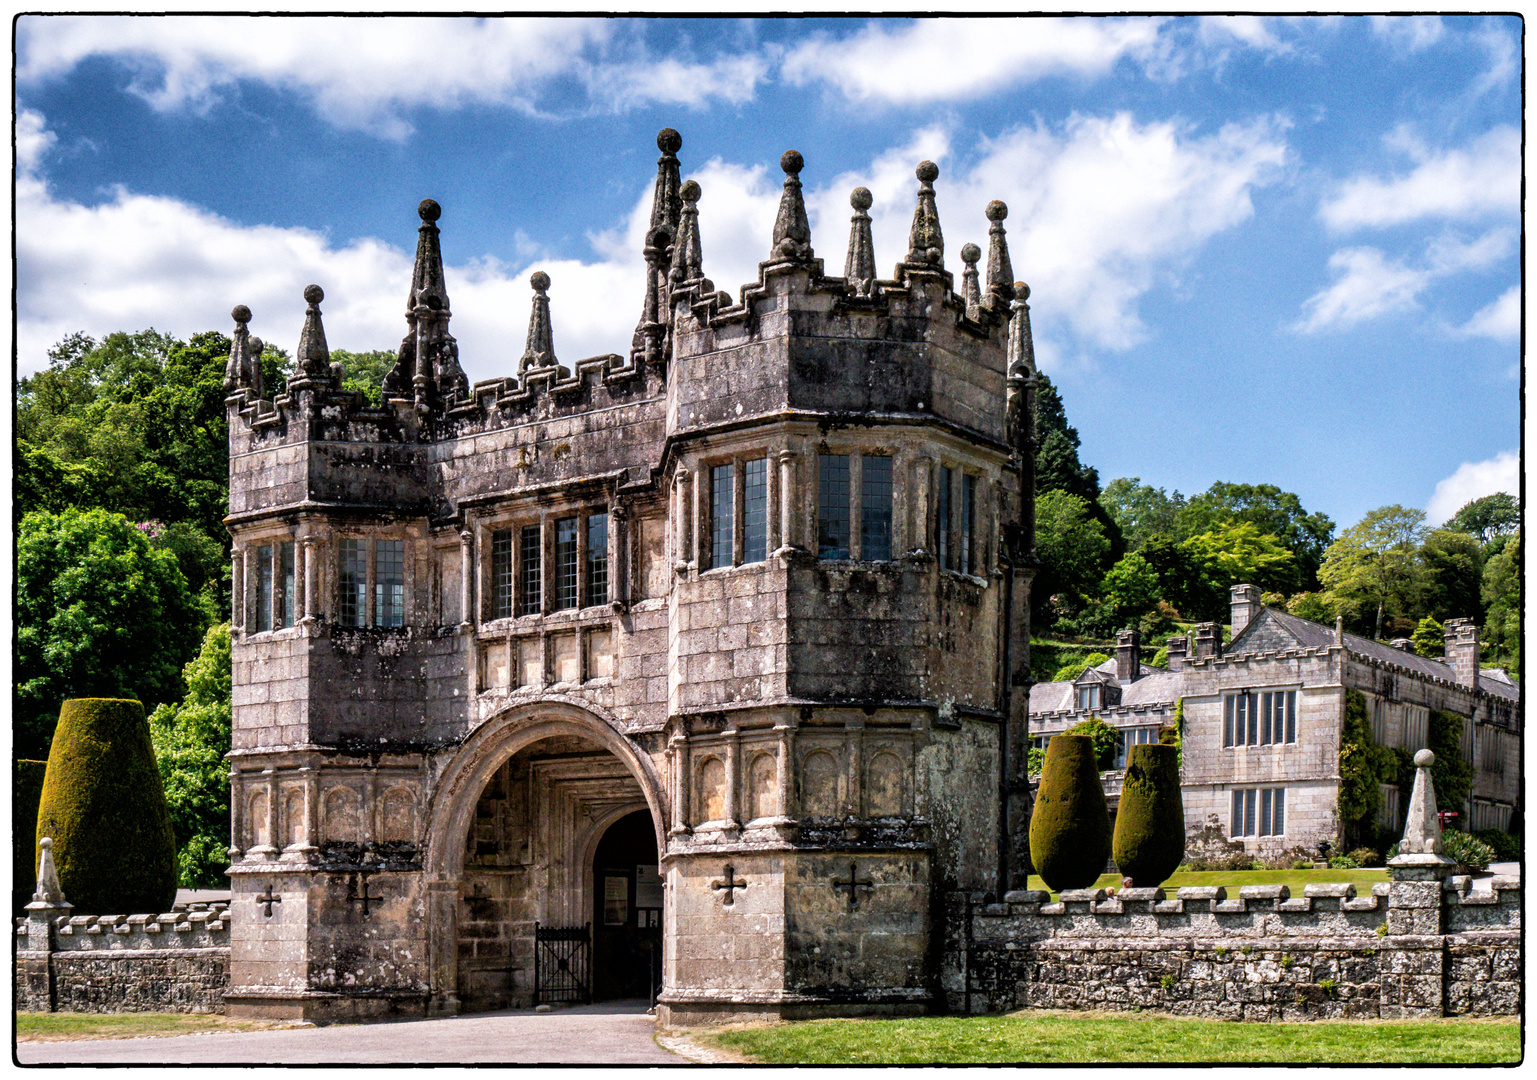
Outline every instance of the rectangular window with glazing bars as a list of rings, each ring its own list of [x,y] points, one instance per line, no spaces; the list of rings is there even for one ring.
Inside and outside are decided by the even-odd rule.
[[[941,467],[939,471],[940,478],[936,502],[936,535],[938,564],[945,569],[954,569],[952,542],[951,544],[953,468]]]
[[[819,455],[818,550],[819,559],[850,559],[850,484],[849,455]]]
[[[514,578],[512,533],[510,529],[494,531],[491,535],[491,571],[493,599],[492,608],[492,619],[512,618],[514,613]]]
[[[354,627],[363,626],[366,610],[367,569],[366,564],[366,541],[359,538],[341,538],[339,548],[340,557],[337,620],[340,625]]]
[[[579,604],[578,584],[578,533],[579,519],[575,517],[557,519],[555,526],[556,531],[555,558],[555,583],[556,587],[555,610],[575,609]]]
[[[892,459],[888,456],[864,456],[861,463],[861,559],[867,561],[887,561],[891,560],[892,534]]]
[[[540,525],[529,525],[521,528],[519,548],[519,615],[532,615],[542,613],[542,538]]]
[[[744,462],[745,477],[743,510],[744,520],[744,547],[741,562],[752,563],[764,561],[767,554],[767,458],[759,458]]]
[[[401,627],[404,621],[404,542],[400,540],[378,540],[375,546],[375,624],[384,627]]]
[[[710,471],[711,482],[711,568],[733,566],[734,526],[734,468],[732,464],[713,466]]]
[[[293,627],[295,618],[295,542],[283,542],[279,547],[279,577],[281,592],[281,601],[279,614],[281,627]]]
[[[257,563],[257,614],[256,631],[261,632],[273,630],[273,613],[274,607],[272,554],[274,549],[270,546],[260,546],[256,549]]]
[[[964,574],[977,574],[975,545],[976,537],[976,475],[964,474],[962,478],[961,533],[959,548],[959,571]]]
[[[608,552],[608,513],[593,513],[587,519],[587,606],[606,605],[609,601]]]

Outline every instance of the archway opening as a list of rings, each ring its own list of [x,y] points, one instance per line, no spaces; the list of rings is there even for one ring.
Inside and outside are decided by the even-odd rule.
[[[595,1000],[654,999],[661,981],[663,888],[653,821],[649,810],[636,810],[608,827],[597,846],[592,864],[593,896],[593,991]]]

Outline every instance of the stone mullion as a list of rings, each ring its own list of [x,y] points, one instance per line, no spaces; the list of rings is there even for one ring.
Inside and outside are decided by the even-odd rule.
[[[740,732],[735,727],[725,730],[724,762],[725,770],[724,815],[728,828],[739,828],[741,823],[739,792]]]
[[[235,547],[232,551],[232,602],[232,627],[238,635],[245,632],[245,611],[244,576],[245,552],[244,547]]]
[[[461,630],[469,630],[475,622],[472,616],[473,608],[473,532],[467,528],[459,533],[461,564],[461,618],[459,624]]]
[[[910,517],[912,532],[908,541],[908,549],[920,549],[932,555],[936,553],[936,546],[931,538],[931,528],[933,520],[933,482],[934,463],[929,457],[920,457],[915,462],[911,472],[914,482],[911,496]]]
[[[232,863],[242,858],[245,853],[241,845],[242,830],[244,826],[246,813],[245,809],[246,793],[241,779],[242,775],[238,768],[231,767],[229,774],[231,800],[230,804],[231,818],[230,843],[227,853]]]
[[[862,474],[863,454],[851,451],[848,455],[849,459],[849,532],[848,543],[850,560],[863,560],[862,536],[863,528]]]
[[[788,548],[796,546],[799,536],[795,524],[796,519],[795,494],[795,451],[785,448],[778,453],[779,471],[779,496],[780,540],[782,547]]]
[[[864,726],[863,719],[847,721],[845,745],[848,753],[846,812],[857,818],[863,818],[862,791],[864,735]]]
[[[609,507],[608,550],[609,580],[609,594],[610,606],[616,610],[621,610],[628,605],[631,594],[628,519],[628,513],[625,506],[615,503]]]
[[[301,621],[307,625],[315,623],[318,617],[318,595],[319,585],[317,578],[321,547],[320,538],[312,535],[305,535],[300,540],[300,548],[304,562],[303,577],[303,613]]]
[[[668,835],[675,836],[688,835],[691,830],[689,826],[690,762],[689,744],[686,733],[676,729],[669,742],[673,765],[673,823]]]
[[[674,515],[674,529],[675,551],[674,568],[678,573],[686,572],[693,547],[692,532],[691,474],[687,468],[680,465],[676,472],[675,485],[676,501]]]
[[[778,785],[776,791],[776,816],[782,819],[790,818],[792,811],[791,789],[794,773],[793,745],[794,739],[794,727],[789,724],[776,724],[774,729],[778,737]]]

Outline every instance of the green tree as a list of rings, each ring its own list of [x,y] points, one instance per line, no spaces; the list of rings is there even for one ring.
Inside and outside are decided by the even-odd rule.
[[[1422,545],[1420,555],[1425,571],[1425,578],[1422,602],[1425,613],[1443,621],[1448,618],[1468,617],[1482,623],[1484,614],[1481,592],[1483,568],[1483,554],[1479,542],[1473,535],[1449,529],[1437,529],[1429,532]]]
[[[1263,533],[1250,521],[1232,521],[1187,539],[1181,546],[1199,562],[1203,573],[1222,596],[1234,584],[1255,584],[1266,590],[1292,578],[1294,557],[1275,536]]]
[[[1417,655],[1428,658],[1442,656],[1445,650],[1444,630],[1442,625],[1429,615],[1420,620],[1410,639]]]
[[[1488,610],[1482,638],[1494,661],[1508,663],[1520,680],[1522,657],[1521,624],[1521,530],[1517,529],[1500,551],[1489,558],[1484,566],[1481,597]]]
[[[340,349],[334,349],[329,353],[333,362],[340,362],[343,367],[343,388],[361,394],[371,407],[379,407],[382,403],[381,391],[383,379],[398,360],[396,353],[386,350],[377,350],[365,352],[352,352]]]
[[[1036,625],[1051,625],[1051,600],[1056,597],[1075,610],[1082,604],[1082,595],[1101,581],[1111,548],[1102,526],[1089,512],[1089,503],[1083,497],[1062,491],[1047,491],[1038,496],[1036,503],[1036,544],[1040,567],[1031,591],[1032,608]]]
[[[1481,544],[1488,544],[1495,536],[1511,534],[1520,528],[1521,521],[1520,503],[1513,495],[1503,492],[1498,492],[1468,502],[1445,524],[1445,528],[1467,533],[1476,537]]]
[[[180,704],[161,704],[149,718],[151,736],[176,839],[179,885],[188,888],[211,888],[224,886],[230,831],[229,781],[224,756],[231,748],[231,636],[228,622],[209,628],[197,657],[188,663],[182,673],[187,693]]]
[[[1185,498],[1177,490],[1170,496],[1163,489],[1140,483],[1140,477],[1114,479],[1105,486],[1098,501],[1122,532],[1129,549],[1138,549],[1154,536],[1173,537],[1176,532],[1179,513],[1185,504]]]
[[[1111,658],[1104,652],[1092,652],[1080,658],[1066,663],[1057,669],[1051,681],[1074,681],[1087,669],[1107,662]]]
[[[1102,532],[1109,544],[1109,564],[1124,554],[1125,544],[1120,528],[1099,501],[1100,485],[1097,469],[1082,464],[1079,457],[1080,438],[1077,430],[1068,423],[1061,395],[1048,376],[1039,374],[1035,399],[1038,447],[1036,457],[1036,488],[1038,493],[1063,492],[1077,496],[1086,502],[1088,515],[1100,524]]]
[[[1161,597],[1158,575],[1147,561],[1138,553],[1134,551],[1127,554],[1107,572],[1101,583],[1100,590],[1105,599],[1112,605],[1117,622],[1136,621],[1156,607]]]
[[[1426,581],[1420,549],[1424,539],[1424,512],[1392,504],[1369,512],[1328,548],[1318,575],[1335,607],[1349,618],[1372,618],[1372,637],[1380,639],[1385,617],[1406,614],[1416,606]]]
[[[1205,561],[1169,536],[1153,535],[1139,548],[1138,553],[1154,571],[1158,578],[1160,596],[1172,604],[1183,617],[1198,621],[1224,619],[1228,601],[1224,586],[1209,576]]]
[[[1303,592],[1290,597],[1285,608],[1290,614],[1319,623],[1330,624],[1334,622],[1337,612],[1332,600],[1325,594],[1314,592]]]
[[[1297,495],[1270,484],[1236,484],[1218,481],[1205,492],[1190,498],[1178,513],[1177,536],[1182,539],[1217,530],[1220,525],[1236,522],[1252,523],[1260,533],[1275,537],[1294,557],[1286,578],[1277,580],[1278,591],[1290,592],[1317,588],[1317,572],[1334,533],[1335,523],[1324,514],[1306,512]]]
[[[1118,730],[1098,717],[1090,717],[1065,730],[1064,734],[1088,737],[1092,743],[1098,768],[1102,771],[1114,768],[1120,745],[1120,734]]]
[[[147,536],[117,513],[69,508],[60,513],[34,512],[21,519],[16,542],[15,751],[20,756],[45,757],[61,701],[73,697],[132,697],[150,703],[174,701],[181,695],[180,669],[195,648],[204,626],[173,552],[153,548]]]

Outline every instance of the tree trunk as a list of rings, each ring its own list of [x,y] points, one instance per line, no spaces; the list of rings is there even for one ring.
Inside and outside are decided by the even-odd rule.
[[[1382,627],[1384,615],[1384,601],[1379,598],[1379,604],[1377,610],[1374,640],[1380,640],[1382,635]]]

